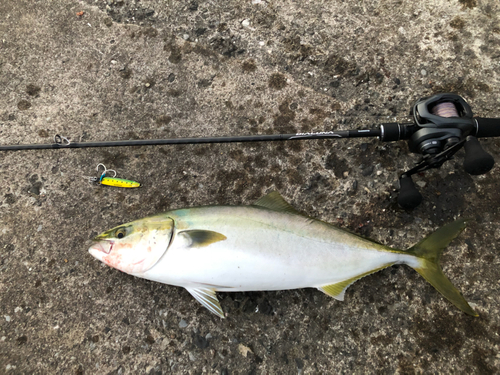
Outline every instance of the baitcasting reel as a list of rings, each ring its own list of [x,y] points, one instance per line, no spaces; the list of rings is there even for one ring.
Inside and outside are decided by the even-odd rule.
[[[411,175],[433,168],[438,168],[461,148],[465,148],[464,170],[471,175],[479,175],[487,173],[494,166],[494,160],[492,156],[483,150],[477,138],[500,136],[500,119],[474,118],[470,107],[464,99],[456,94],[445,93],[418,100],[414,105],[410,113],[414,121],[411,125],[397,125],[399,132],[399,139],[407,139],[410,151],[423,155],[421,161],[413,168],[403,173],[400,177],[400,190],[398,202],[401,207],[408,209],[416,208],[422,202],[422,196],[413,183]],[[387,136],[381,135],[381,140],[385,141],[390,140]],[[380,127],[388,126],[395,129],[396,124],[387,124]]]

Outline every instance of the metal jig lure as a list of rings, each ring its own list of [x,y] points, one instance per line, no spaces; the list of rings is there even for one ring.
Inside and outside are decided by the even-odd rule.
[[[101,185],[105,185],[110,186],[126,188],[136,188],[141,186],[140,183],[135,181],[119,178],[116,177],[117,173],[116,171],[111,169],[107,169],[102,163],[99,163],[95,169],[99,172],[100,167],[104,168],[104,170],[101,174],[99,178],[95,177],[89,177],[89,182],[93,183],[97,183]],[[114,174],[112,176],[108,177],[105,175],[109,172]]]

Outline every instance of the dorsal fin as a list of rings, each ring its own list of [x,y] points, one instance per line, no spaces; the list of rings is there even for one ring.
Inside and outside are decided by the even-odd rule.
[[[258,206],[266,208],[271,210],[290,213],[293,214],[304,215],[298,211],[287,202],[284,199],[277,191],[272,191],[255,202],[252,206]]]

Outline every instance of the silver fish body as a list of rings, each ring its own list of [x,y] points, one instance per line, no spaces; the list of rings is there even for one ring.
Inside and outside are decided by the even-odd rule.
[[[165,254],[154,267],[144,273],[144,278],[173,285],[198,287],[209,285],[218,291],[282,290],[329,285],[390,264],[405,262],[415,262],[415,256],[394,252],[387,248],[323,222],[298,215],[292,215],[255,206],[227,207],[223,206],[194,208],[172,211],[167,214],[176,224],[172,242]],[[222,233],[227,238],[205,246],[193,246],[190,236],[183,236],[183,230],[177,228],[196,228],[200,230]]]
[[[451,292],[441,292],[462,310],[472,315],[476,314],[440,270],[426,274],[431,267],[428,259],[441,251],[454,236],[464,227],[464,223],[458,223],[451,234],[447,232],[444,246],[431,246],[432,256],[426,253],[429,249],[416,247],[407,252],[390,248],[318,220],[302,215],[284,201],[278,193],[270,193],[251,206],[213,206],[178,209],[123,225],[105,232],[96,238],[97,243],[88,250],[93,256],[111,266],[133,275],[158,282],[184,287],[200,302],[215,314],[225,317],[214,292],[254,291],[259,290],[281,290],[314,287],[337,299],[342,300],[347,287],[360,278],[397,263],[407,264],[418,271],[439,290],[439,285],[451,286]]]

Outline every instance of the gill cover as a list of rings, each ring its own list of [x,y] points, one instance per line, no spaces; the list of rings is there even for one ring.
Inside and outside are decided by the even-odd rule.
[[[174,229],[174,221],[170,218],[158,215],[121,225],[105,232],[93,239],[98,242],[92,246],[89,251],[93,256],[110,266],[129,274],[136,275],[140,275],[152,268],[160,259],[165,253],[170,243]]]

